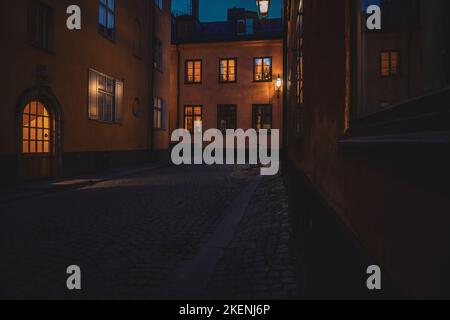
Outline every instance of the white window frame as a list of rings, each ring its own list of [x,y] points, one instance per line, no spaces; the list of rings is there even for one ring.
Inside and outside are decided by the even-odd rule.
[[[121,123],[123,114],[123,101],[124,85],[123,81],[115,79],[112,77],[93,69],[89,69],[88,94],[89,98],[88,105],[88,119],[100,122],[113,123]],[[112,105],[111,116],[108,118],[105,117],[104,109],[100,110],[101,106],[99,106],[99,99],[100,95],[104,95],[106,98],[110,97],[112,101]],[[104,89],[99,86],[99,78],[103,78],[106,80]],[[106,86],[108,81],[110,81],[113,90],[107,90]]]

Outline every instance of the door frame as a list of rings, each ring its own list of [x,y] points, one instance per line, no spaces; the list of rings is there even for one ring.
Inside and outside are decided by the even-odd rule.
[[[22,116],[25,106],[29,103],[34,100],[40,101],[47,109],[51,116],[52,121],[54,121],[54,130],[51,130],[52,137],[51,138],[53,142],[50,155],[51,169],[50,178],[56,178],[62,175],[62,109],[58,100],[49,86],[36,86],[24,91],[20,96],[17,103],[15,113],[15,132],[14,136],[16,143],[16,157],[17,161],[16,170],[16,174],[19,181],[23,180],[27,180],[22,171],[23,162],[26,156],[24,158],[22,147]]]

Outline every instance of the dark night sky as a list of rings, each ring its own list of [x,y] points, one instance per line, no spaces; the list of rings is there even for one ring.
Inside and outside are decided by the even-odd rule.
[[[227,8],[242,7],[253,11],[257,11],[256,0],[200,0],[200,21],[225,21],[227,16]],[[281,18],[281,6],[282,0],[271,0],[270,18]],[[172,0],[172,11],[187,12],[187,4],[189,0]]]

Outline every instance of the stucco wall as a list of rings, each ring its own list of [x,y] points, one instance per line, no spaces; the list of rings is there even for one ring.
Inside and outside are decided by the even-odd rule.
[[[252,127],[252,104],[273,104],[273,129],[282,129],[282,94],[278,97],[275,88],[275,82],[278,75],[283,76],[282,40],[265,40],[263,41],[253,41],[195,44],[185,44],[179,46],[180,54],[180,81],[181,85],[180,92],[180,126],[184,128],[184,105],[203,105],[203,126],[205,130],[217,127],[217,104],[237,104],[237,127],[245,130]],[[273,82],[257,83],[253,81],[253,57],[273,57]],[[219,83],[219,58],[237,58],[237,83]],[[185,60],[202,59],[202,84],[185,84]]]
[[[167,107],[163,116],[164,125],[162,130],[156,129],[154,132],[154,148],[157,150],[167,150],[169,146],[169,136],[170,132],[169,127],[169,112],[168,108],[170,101],[172,98],[170,84],[171,86],[170,79],[173,66],[171,62],[171,1],[163,1],[163,10],[161,10],[155,5],[155,10],[154,33],[158,39],[162,41],[163,45],[162,55],[163,53],[163,69],[161,70],[154,69],[154,81],[155,95],[160,98],[164,99]]]
[[[290,159],[298,169],[304,172],[318,190],[323,198],[360,242],[368,255],[383,266],[383,270],[389,274],[405,293],[415,296],[448,296],[450,281],[448,270],[450,263],[449,245],[450,205],[447,180],[450,174],[445,163],[448,159],[443,150],[430,148],[371,148],[360,150],[344,150],[337,144],[344,134],[349,118],[347,76],[346,60],[349,47],[346,47],[346,17],[348,13],[348,1],[311,0],[305,2],[305,100],[301,141],[291,141],[288,147]],[[295,22],[291,22],[290,34],[295,36]],[[291,111],[296,105],[291,103],[288,107]],[[294,61],[292,52],[288,58]],[[291,95],[290,101],[296,101]],[[295,89],[290,93],[295,96]]]
[[[6,46],[2,47],[2,60],[7,62],[3,66],[2,94],[3,98],[0,116],[4,122],[0,130],[0,153],[15,153],[17,143],[14,113],[19,96],[27,89],[36,84],[36,66],[40,64],[48,67],[48,83],[62,106],[62,147],[64,152],[108,151],[121,150],[144,150],[149,148],[148,121],[148,108],[143,108],[144,113],[139,119],[132,114],[132,105],[135,98],[139,98],[143,106],[149,105],[149,68],[150,46],[148,42],[150,27],[149,22],[150,14],[148,1],[140,0],[127,1],[121,0],[117,1],[116,29],[117,35],[114,42],[105,38],[98,33],[98,1],[82,0],[77,2],[82,9],[82,31],[69,31],[66,27],[66,8],[73,3],[65,0],[48,0],[44,2],[54,9],[55,29],[54,52],[48,53],[34,48],[27,44],[27,0],[2,2],[1,17]],[[90,67],[117,79],[124,81],[124,112],[122,124],[106,124],[88,120],[87,113],[88,75]],[[133,56],[133,23],[136,18],[140,20],[142,28],[143,59],[138,59]]]

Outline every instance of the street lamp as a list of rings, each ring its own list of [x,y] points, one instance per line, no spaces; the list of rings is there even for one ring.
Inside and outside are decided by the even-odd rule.
[[[277,96],[280,97],[280,95],[283,83],[282,79],[280,75],[278,75],[278,78],[277,76],[275,87],[276,85]]]
[[[258,7],[259,11],[260,17],[265,18],[268,16],[269,12],[270,4],[270,0],[257,0],[256,3]]]

